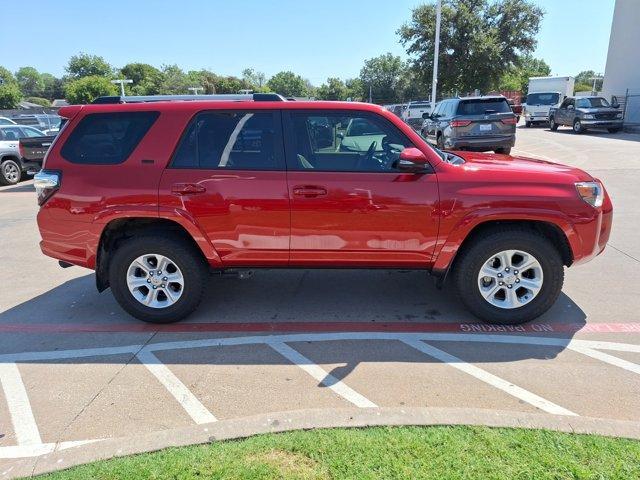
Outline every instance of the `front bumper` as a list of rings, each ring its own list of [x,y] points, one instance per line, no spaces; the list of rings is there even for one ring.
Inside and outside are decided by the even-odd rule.
[[[523,115],[524,117],[526,122],[536,123],[541,122],[548,123],[549,121],[549,114],[547,113],[533,113],[527,112]]]
[[[586,126],[606,128],[622,128],[623,124],[623,119],[615,120],[581,120],[582,125]]]

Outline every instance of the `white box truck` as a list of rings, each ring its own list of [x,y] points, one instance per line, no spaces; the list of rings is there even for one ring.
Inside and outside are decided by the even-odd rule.
[[[565,97],[573,95],[575,81],[574,77],[569,76],[565,77],[530,77],[529,82],[528,93],[526,98],[526,102],[523,103],[523,114],[525,121],[525,126],[529,127],[534,124],[541,123],[548,124],[549,118],[549,112],[552,107],[558,107]]]

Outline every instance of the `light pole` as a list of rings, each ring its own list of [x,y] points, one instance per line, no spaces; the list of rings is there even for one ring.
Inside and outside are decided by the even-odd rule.
[[[125,95],[124,84],[132,84],[134,80],[128,79],[119,79],[115,80],[112,80],[111,83],[114,84],[119,84],[120,86],[121,92],[121,96],[124,97]]]
[[[199,90],[204,90],[204,88],[202,87],[189,87],[188,89],[193,95],[197,95]]]
[[[592,95],[596,95],[597,94],[596,85],[597,80],[601,80],[603,78],[602,74],[596,74],[595,76],[590,78],[590,80],[593,80],[592,91]]]
[[[433,73],[432,84],[431,107],[431,112],[432,114],[435,108],[437,88],[438,66],[439,49],[440,39],[441,11],[441,0],[437,0],[436,9],[436,27],[434,45],[434,54]]]

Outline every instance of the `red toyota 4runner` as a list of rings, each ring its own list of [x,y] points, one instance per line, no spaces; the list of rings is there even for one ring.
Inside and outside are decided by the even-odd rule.
[[[579,169],[534,159],[465,152],[443,152],[434,148],[395,115],[376,105],[344,102],[299,102],[270,95],[203,99],[143,97],[103,98],[100,104],[63,107],[59,113],[68,120],[46,156],[44,166],[35,181],[40,209],[38,216],[42,251],[66,266],[73,264],[96,270],[97,290],[111,288],[116,299],[129,314],[146,321],[162,323],[182,319],[198,307],[211,271],[266,267],[348,267],[422,269],[453,281],[465,306],[482,320],[509,325],[533,319],[551,307],[561,291],[565,267],[592,259],[606,247],[612,223],[612,204],[600,181]]]

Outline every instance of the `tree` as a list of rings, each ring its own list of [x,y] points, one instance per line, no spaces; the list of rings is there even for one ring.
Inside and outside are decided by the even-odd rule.
[[[360,72],[360,79],[365,90],[365,96],[369,97],[369,89],[371,89],[372,98],[375,103],[394,103],[403,100],[403,91],[405,84],[407,68],[401,58],[390,53],[366,60]]]
[[[575,92],[588,91],[593,91],[593,86],[594,80],[592,79],[599,77],[593,70],[588,70],[586,71],[582,71],[575,76]],[[602,89],[603,78],[598,78],[595,82],[595,91],[601,91]]]
[[[341,79],[337,78],[328,78],[326,83],[320,86],[316,91],[316,98],[323,100],[345,100],[348,96],[348,92],[347,88],[345,84]]]
[[[42,96],[44,92],[44,83],[41,75],[34,67],[22,67],[16,72],[15,76],[22,93],[26,96]]]
[[[364,87],[361,78],[354,78],[345,80],[346,94],[346,98],[352,101],[359,101],[363,100],[365,96],[364,91]]]
[[[513,65],[504,73],[497,86],[496,90],[510,90],[519,91],[526,95],[528,89],[529,77],[549,76],[551,72],[551,68],[544,60],[535,58],[530,55],[526,55],[519,58],[515,64]]]
[[[17,83],[13,82],[6,82],[0,85],[0,109],[13,109],[17,107],[21,99],[22,95]]]
[[[132,79],[134,84],[125,85],[125,90],[134,95],[155,95],[160,92],[163,76],[161,71],[151,65],[144,63],[129,63],[120,69],[121,78]]]
[[[536,38],[544,12],[530,0],[443,0],[438,82],[439,91],[450,92],[469,92],[477,88],[485,92],[496,86],[501,78],[518,60],[520,56],[532,53],[537,43]],[[405,47],[410,58],[411,67],[419,81],[425,85],[430,85],[432,81],[435,28],[435,5],[431,3],[413,9],[411,20],[398,30],[401,42]]]
[[[104,59],[103,57],[82,53],[80,53],[71,57],[66,68],[65,69],[71,79],[76,79],[88,76],[94,76],[111,77],[113,73],[112,68]]]
[[[17,82],[14,76],[9,70],[4,67],[0,66],[0,85],[17,84]]]
[[[94,76],[87,76],[68,82],[65,87],[66,98],[69,103],[74,104],[83,104],[90,103],[96,98],[100,96],[110,96],[119,94],[116,86],[110,82],[108,78],[92,75]]]
[[[290,71],[283,71],[276,74],[266,83],[270,91],[283,95],[286,97],[304,97],[309,94],[306,81],[301,76],[297,75]]]
[[[43,82],[43,97],[50,100],[62,98],[64,97],[64,88],[62,79],[57,78],[49,73],[42,73],[41,78]]]
[[[266,78],[264,73],[256,71],[252,68],[245,68],[242,72],[242,77],[243,81],[249,85],[249,87],[255,91],[260,91],[264,89],[266,81]]]
[[[162,80],[158,94],[189,94],[188,87],[195,87],[201,85],[194,85],[192,80],[176,65],[166,65],[162,67]]]

